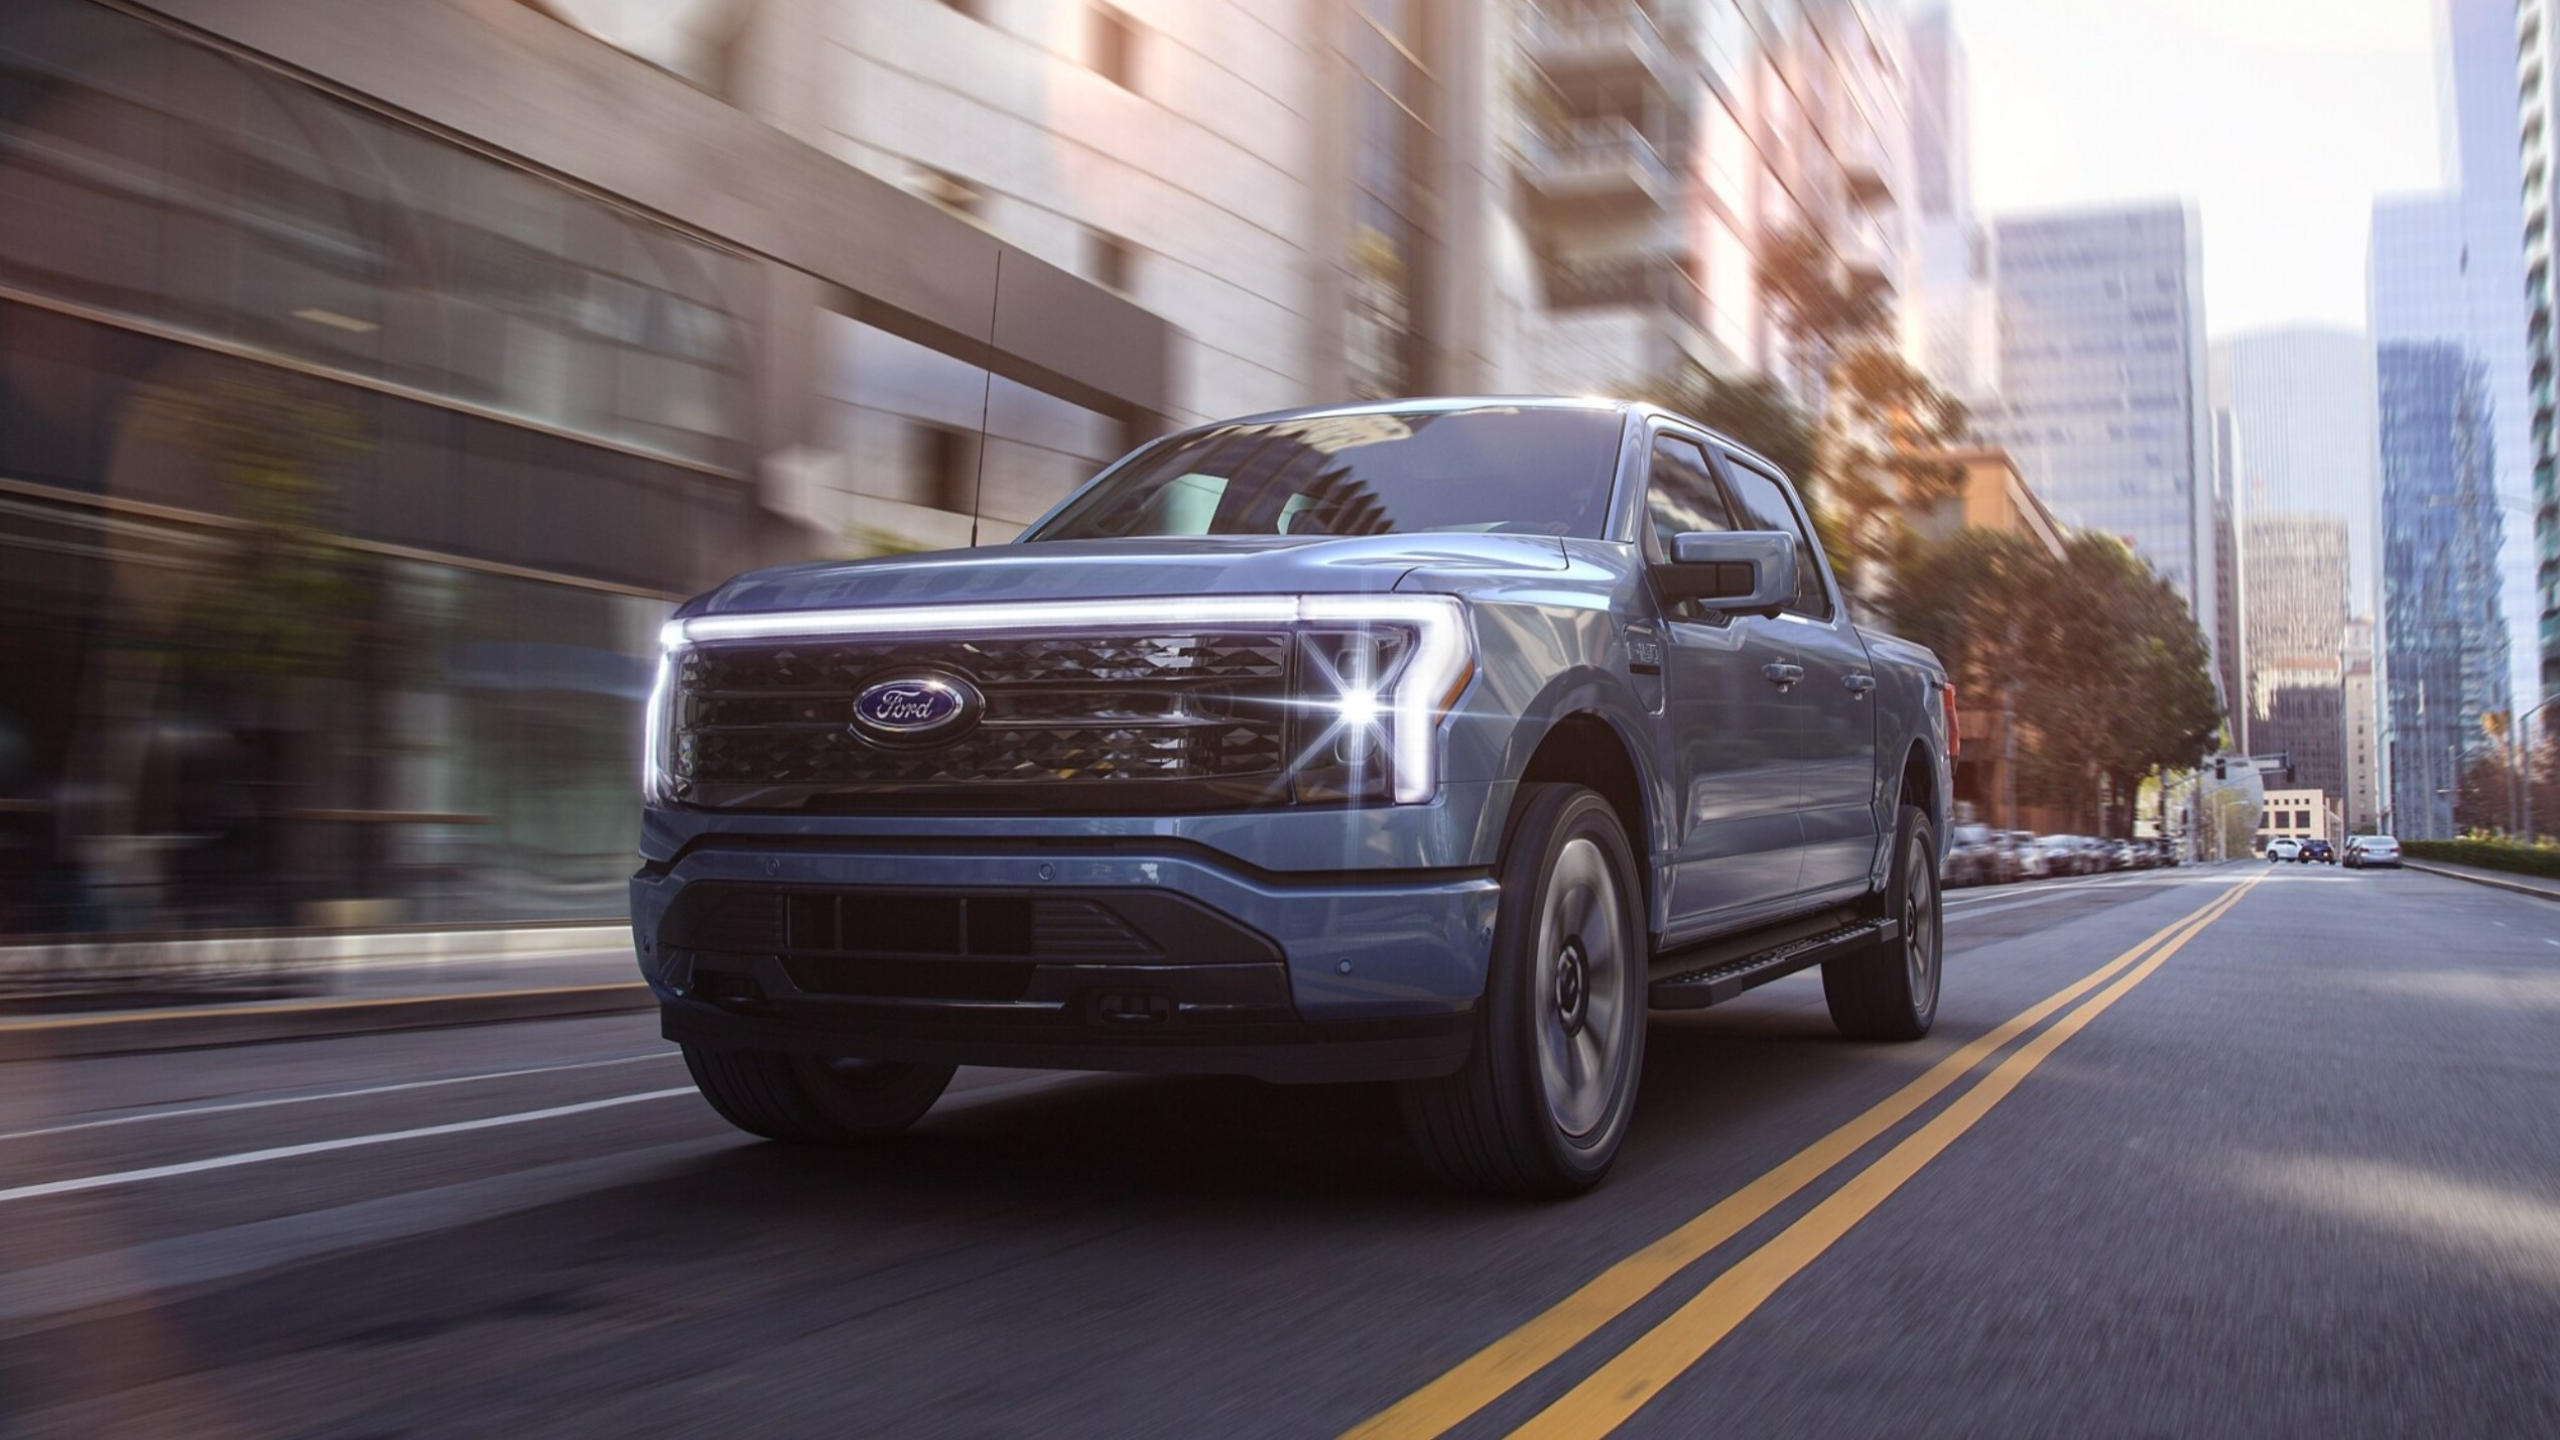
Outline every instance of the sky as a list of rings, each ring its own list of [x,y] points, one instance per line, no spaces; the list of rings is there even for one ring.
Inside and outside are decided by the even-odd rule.
[[[2439,188],[2448,172],[2439,135],[2434,25],[2430,0],[1950,0],[1971,66],[1976,210],[1984,214],[2180,196],[2198,201],[2203,235],[2206,323],[2211,337],[2299,322],[2363,326],[2365,251],[2373,197]]]

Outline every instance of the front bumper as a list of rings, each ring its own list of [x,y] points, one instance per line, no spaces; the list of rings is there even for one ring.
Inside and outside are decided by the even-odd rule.
[[[669,1038],[692,1044],[940,1063],[1246,1074],[1287,1081],[1382,1079],[1449,1073],[1465,1060],[1490,948],[1498,886],[1480,872],[1400,872],[1373,882],[1339,874],[1297,877],[1254,871],[1205,850],[1126,839],[1104,849],[1024,840],[801,836],[704,836],[669,864],[648,866],[631,880],[635,941]]]

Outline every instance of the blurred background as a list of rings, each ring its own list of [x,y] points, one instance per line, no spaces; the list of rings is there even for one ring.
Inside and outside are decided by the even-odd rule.
[[[1942,649],[1966,682],[1961,802],[1986,831],[2078,831],[2211,856],[2284,834],[2528,832],[2560,805],[2527,709],[2560,680],[2554,580],[2545,35],[2538,0],[2447,0],[2388,37],[2418,77],[2440,70],[2441,162],[2415,196],[2351,175],[2352,212],[2318,214],[2356,314],[2302,323],[2252,304],[2241,331],[2207,333],[2203,214],[2194,198],[2102,199],[2065,184],[1998,212],[1976,198],[1973,33],[2018,74],[2016,36],[2138,7],[1893,4],[1887,0],[177,0],[10,0],[0,28],[0,932],[24,939],[611,920],[632,861],[638,720],[658,623],[682,597],[756,564],[1005,541],[1113,455],[1183,424],[1302,403],[1415,393],[1620,392],[1685,406],[1802,474],[1865,608]],[[2275,46],[2366,24],[2363,9],[2289,6]],[[2250,274],[2289,273],[2287,231]],[[2338,113],[2381,103],[2323,79]]]

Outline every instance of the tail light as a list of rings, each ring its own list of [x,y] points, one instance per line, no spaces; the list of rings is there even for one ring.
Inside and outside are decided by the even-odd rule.
[[[1961,756],[1962,738],[1958,715],[1957,688],[1953,681],[1942,683],[1942,704],[1947,740],[1947,752],[1950,760]]]

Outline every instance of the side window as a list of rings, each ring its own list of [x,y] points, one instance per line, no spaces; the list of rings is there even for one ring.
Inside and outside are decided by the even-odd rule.
[[[1656,435],[1649,464],[1648,511],[1654,542],[1650,549],[1655,558],[1668,558],[1672,539],[1678,534],[1736,529],[1724,495],[1714,479],[1703,451],[1695,442],[1673,435]]]
[[[1796,535],[1799,545],[1798,589],[1795,601],[1787,607],[1791,612],[1827,620],[1831,611],[1821,576],[1821,553],[1817,543],[1797,517],[1782,483],[1748,465],[1729,461],[1723,466],[1744,524],[1750,529],[1776,531]]]

